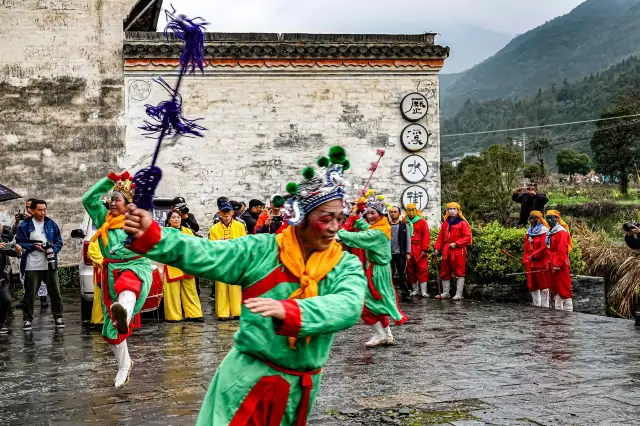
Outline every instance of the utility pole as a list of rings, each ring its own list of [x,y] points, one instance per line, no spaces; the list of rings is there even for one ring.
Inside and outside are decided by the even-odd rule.
[[[526,187],[526,178],[524,175],[524,168],[526,165],[526,133],[523,132],[522,136],[523,150],[523,187]]]

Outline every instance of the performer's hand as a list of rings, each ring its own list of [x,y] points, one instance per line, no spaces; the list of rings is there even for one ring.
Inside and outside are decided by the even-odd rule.
[[[144,232],[150,227],[153,222],[151,215],[148,211],[138,208],[132,203],[128,205],[128,211],[125,215],[124,231],[135,239],[141,237]]]
[[[272,317],[281,320],[285,320],[286,312],[284,307],[280,301],[269,298],[250,298],[245,301],[245,306],[253,313],[260,313],[264,317]]]
[[[452,249],[453,249],[457,247],[457,244],[456,243],[452,243],[448,246]]]
[[[408,262],[411,258],[413,256],[409,253],[407,253],[406,255],[406,259]]]
[[[429,251],[427,250],[422,250],[422,256],[424,257],[428,257],[429,253]]]
[[[357,216],[358,214],[358,208],[357,204],[353,206],[352,206],[350,210],[350,216]]]
[[[556,272],[560,271],[561,268],[559,267],[555,267],[554,266],[553,271]]]

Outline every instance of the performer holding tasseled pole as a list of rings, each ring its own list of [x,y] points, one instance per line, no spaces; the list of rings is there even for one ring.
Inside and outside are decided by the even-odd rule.
[[[556,210],[548,210],[546,213],[546,219],[550,228],[547,234],[546,243],[549,255],[550,285],[551,291],[554,295],[555,309],[573,311],[572,296],[572,289],[569,254],[573,247],[568,225],[562,219],[560,213]]]
[[[105,340],[111,344],[118,364],[118,370],[115,380],[115,385],[118,389],[128,382],[133,363],[130,359],[126,340],[131,334],[134,328],[140,327],[140,320],[138,314],[144,303],[149,292],[152,281],[152,267],[150,261],[139,256],[124,248],[116,248],[128,237],[123,230],[128,203],[132,203],[135,189],[128,171],[118,175],[112,172],[107,177],[102,179],[85,194],[82,200],[84,207],[98,229],[91,240],[99,243],[103,258],[101,279],[103,323],[102,333]],[[111,190],[111,198],[108,211],[100,198]]]

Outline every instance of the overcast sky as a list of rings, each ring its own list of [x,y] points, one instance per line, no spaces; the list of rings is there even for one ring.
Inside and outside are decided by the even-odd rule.
[[[213,32],[344,32],[367,33],[440,32],[439,26],[448,27],[452,24],[468,25],[511,35],[519,34],[542,24],[546,21],[568,12],[584,0],[170,0],[164,0],[165,8],[171,3],[180,12],[190,16],[201,16],[211,23],[206,30]],[[163,29],[165,19],[161,17],[158,28]]]

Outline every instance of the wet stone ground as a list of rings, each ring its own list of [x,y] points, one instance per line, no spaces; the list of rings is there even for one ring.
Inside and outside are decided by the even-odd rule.
[[[365,349],[362,344],[369,338],[369,329],[361,324],[338,335],[324,373],[323,384],[309,424],[314,425],[403,425],[447,424],[459,426],[492,425],[640,425],[640,331],[629,321],[514,305],[485,304],[466,301],[460,304],[422,300],[405,306],[410,321],[394,331],[399,345],[392,347]],[[0,336],[0,425],[194,425],[204,394],[219,362],[229,348],[238,323],[214,321],[209,302],[202,300],[207,312],[207,323],[156,324],[148,318],[143,328],[129,340],[134,366],[131,382],[122,390],[112,388],[116,365],[112,354],[98,332],[82,329],[79,319],[79,301],[76,295],[66,295],[66,329],[55,331],[48,311],[36,315],[33,332],[24,334],[18,314],[11,336]]]

